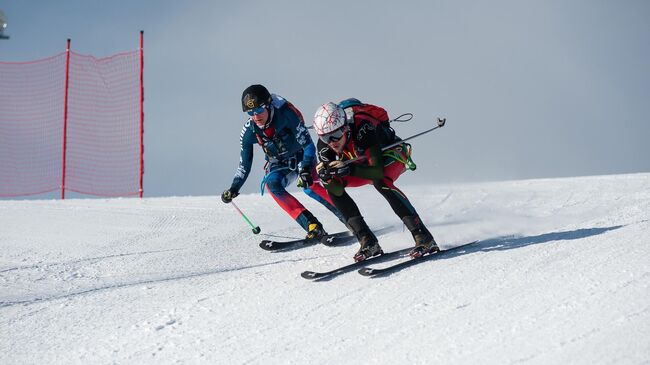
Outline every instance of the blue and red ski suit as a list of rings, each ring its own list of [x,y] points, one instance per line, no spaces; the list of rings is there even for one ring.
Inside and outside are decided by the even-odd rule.
[[[254,145],[259,144],[264,150],[266,163],[265,168],[266,173],[262,182],[262,186],[285,211],[307,231],[313,216],[294,196],[287,192],[286,187],[295,182],[301,169],[306,168],[310,170],[314,183],[309,187],[302,188],[306,194],[320,203],[341,219],[343,218],[332,202],[325,188],[319,184],[315,166],[316,161],[315,146],[307,129],[300,111],[289,102],[273,93],[269,114],[269,119],[263,129],[250,119],[245,123],[240,136],[240,159],[238,168],[230,188],[232,192],[238,192],[245,182],[252,166]]]

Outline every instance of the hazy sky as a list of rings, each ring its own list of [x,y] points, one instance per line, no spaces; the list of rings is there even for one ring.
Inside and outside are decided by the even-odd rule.
[[[37,1],[1,0],[0,8],[8,18],[10,40],[0,40],[0,61],[24,61],[48,57],[64,51],[67,37],[72,39],[72,50],[101,57],[139,48],[139,30],[145,30],[145,196],[188,195],[215,195],[229,187],[238,162],[240,130],[246,118],[239,105],[242,89],[257,82],[292,101],[303,112],[308,125],[319,104],[354,97],[386,107],[392,117],[409,111],[415,115],[412,122],[395,126],[402,138],[430,127],[436,115],[448,118],[447,127],[413,141],[417,170],[401,177],[402,184],[569,176],[650,171],[650,1],[614,1],[574,0],[528,1],[406,1],[183,1]],[[242,192],[258,192],[262,171],[262,151],[257,147],[253,171]]]

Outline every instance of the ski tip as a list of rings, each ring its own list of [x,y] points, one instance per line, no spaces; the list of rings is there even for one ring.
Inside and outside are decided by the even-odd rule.
[[[313,279],[315,278],[317,274],[315,272],[311,271],[305,271],[301,273],[301,276],[306,279]]]
[[[274,248],[274,241],[266,240],[264,240],[260,242],[259,246],[263,249],[269,251],[273,250]]]

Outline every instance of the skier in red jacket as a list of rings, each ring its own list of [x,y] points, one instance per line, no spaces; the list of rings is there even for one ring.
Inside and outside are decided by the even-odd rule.
[[[410,158],[410,145],[406,143],[399,144],[385,151],[381,148],[400,140],[389,125],[387,113],[384,120],[378,120],[378,116],[383,114],[364,112],[355,106],[368,106],[384,110],[381,108],[361,103],[356,99],[348,99],[338,104],[330,102],[319,107],[315,114],[313,124],[319,137],[316,150],[320,162],[317,166],[319,177],[326,189],[333,203],[345,218],[348,227],[359,241],[360,247],[354,258],[357,262],[383,253],[376,237],[369,228],[361,214],[357,205],[347,193],[345,188],[372,184],[389,203],[395,213],[411,232],[415,241],[415,248],[410,252],[413,258],[440,250],[432,235],[422,222],[418,214],[403,192],[393,184],[408,167],[414,166]]]

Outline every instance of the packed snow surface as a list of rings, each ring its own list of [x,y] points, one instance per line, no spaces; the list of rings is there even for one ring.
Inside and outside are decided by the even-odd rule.
[[[479,239],[478,243],[384,277],[366,278],[353,271],[329,280],[314,282],[299,277],[304,270],[324,271],[351,262],[357,243],[341,247],[311,246],[288,252],[270,253],[257,247],[262,238],[304,236],[299,227],[268,196],[242,195],[234,201],[263,232],[256,236],[233,208],[214,197],[0,201],[0,363],[75,363],[346,364],[505,364],[522,363],[541,364],[650,363],[650,173],[637,174],[465,184],[402,186],[443,249]],[[385,201],[370,187],[350,190],[371,227],[392,229],[378,238],[386,251],[413,245],[412,239]],[[294,192],[320,218],[330,233],[344,229],[334,216],[298,191]]]

